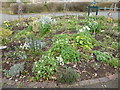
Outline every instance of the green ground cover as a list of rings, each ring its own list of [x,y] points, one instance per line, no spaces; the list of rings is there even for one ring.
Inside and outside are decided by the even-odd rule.
[[[3,70],[3,76],[7,78],[11,78],[14,80],[18,79],[23,81],[25,76],[27,78],[24,80],[33,81],[37,81],[52,80],[63,83],[68,83],[70,84],[74,82],[79,79],[82,80],[86,80],[92,78],[96,78],[106,76],[106,72],[107,73],[111,74],[116,73],[120,66],[120,63],[118,59],[119,57],[119,51],[118,47],[120,44],[118,41],[119,30],[118,23],[120,21],[111,19],[103,16],[89,16],[91,17],[85,16],[56,16],[52,17],[46,16],[40,16],[36,17],[31,17],[26,19],[22,18],[18,20],[12,21],[4,21],[0,28],[1,32],[0,33],[0,37],[2,41],[2,45],[7,46],[7,48],[3,50],[3,58],[2,56],[3,64],[2,62]]]

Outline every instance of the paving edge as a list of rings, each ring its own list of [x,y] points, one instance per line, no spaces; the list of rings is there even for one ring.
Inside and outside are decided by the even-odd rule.
[[[69,88],[72,87],[83,86],[95,84],[106,82],[117,79],[119,75],[118,74],[120,73],[115,73],[115,74],[100,78],[96,79],[92,79],[88,80],[79,81],[71,85],[65,84],[60,84],[59,83],[60,87],[58,87],[56,83],[54,81],[51,86],[51,83],[46,84],[47,86],[47,88]],[[33,88],[42,87],[41,84],[42,86],[43,82],[22,82],[24,85],[27,85],[26,89],[27,88]],[[16,84],[19,85],[17,84],[22,83],[20,81],[16,82],[12,80],[4,79],[2,79],[2,83],[6,83],[4,84],[15,86]]]

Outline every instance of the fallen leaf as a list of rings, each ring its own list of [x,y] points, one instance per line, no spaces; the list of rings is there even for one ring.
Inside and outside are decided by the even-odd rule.
[[[76,68],[77,65],[75,65],[77,64],[73,65],[73,68]]]
[[[56,80],[56,78],[57,77],[53,76],[50,78]]]
[[[68,62],[65,64],[70,64],[72,62]]]
[[[97,73],[95,73],[94,75],[96,78],[97,74]]]
[[[88,71],[84,70],[82,72],[84,73]]]

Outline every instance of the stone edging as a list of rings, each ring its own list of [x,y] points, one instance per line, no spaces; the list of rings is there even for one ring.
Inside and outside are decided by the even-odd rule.
[[[21,83],[26,86],[24,87],[27,88],[45,88],[43,87],[48,88],[71,88],[72,87],[83,86],[90,85],[100,83],[106,82],[117,79],[119,75],[118,74],[117,72],[116,74],[110,75],[102,78],[94,79],[87,80],[76,82],[76,83],[71,85],[65,84],[58,84],[61,86],[58,87],[57,84],[58,83],[52,82],[45,82],[47,81],[43,82],[20,82],[21,81],[16,82],[12,80],[2,79],[3,82],[1,83],[6,83],[8,85],[12,86],[19,85]]]

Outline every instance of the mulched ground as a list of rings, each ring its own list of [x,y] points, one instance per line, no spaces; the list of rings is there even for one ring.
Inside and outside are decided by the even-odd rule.
[[[110,65],[106,65],[100,62],[98,62],[94,57],[94,60],[88,61],[84,61],[84,60],[79,62],[76,64],[72,63],[66,64],[66,66],[71,67],[77,71],[80,75],[80,80],[85,80],[97,78],[103,77],[116,73],[118,70],[109,66]],[[3,69],[5,69],[9,70],[12,65],[14,65],[14,63],[19,63],[25,61],[26,61],[25,70],[27,70],[27,72],[24,72],[25,76],[23,75],[21,79],[20,77],[22,76],[14,77],[13,76],[12,80],[16,80],[17,79],[19,81],[25,81],[27,80],[27,77],[34,77],[32,76],[34,76],[31,71],[32,71],[32,66],[34,62],[34,60],[32,60],[32,57],[30,61],[22,60],[18,60],[14,61],[16,60],[13,61],[12,59],[6,59],[10,61],[9,62],[8,64],[7,62],[2,64]],[[60,34],[64,32],[69,34],[73,34],[77,32],[74,30],[72,30],[68,32],[63,31],[59,31],[54,34]],[[102,41],[104,37],[103,35],[98,35],[94,38],[96,38],[96,40]],[[45,51],[51,47],[51,43],[48,43],[47,48],[43,48],[43,51]],[[12,47],[14,45],[19,45],[15,43],[7,45],[10,47]],[[99,47],[94,47],[93,50],[98,50],[102,48]],[[48,41],[52,40],[51,39],[46,37],[45,39]],[[5,51],[5,50],[2,52],[6,53],[4,52],[9,52],[7,50]],[[3,63],[4,61],[5,60],[6,60],[3,56]],[[39,58],[37,59],[36,57],[36,60],[39,60]],[[97,62],[97,66],[96,64]],[[26,78],[26,74],[27,76]]]
[[[94,59],[89,61],[80,60],[80,61],[76,63],[77,64],[71,63],[65,64],[66,66],[71,67],[75,70],[80,74],[80,81],[85,80],[98,78],[107,76],[113,74],[114,74],[119,70],[114,68],[113,68],[108,65],[102,63],[96,60],[95,56]],[[28,61],[24,60],[17,60],[13,59],[15,60],[9,58],[7,59],[4,56],[5,55],[3,55],[2,60],[2,61],[6,63],[2,63],[2,68],[8,70],[9,70],[11,66],[12,66],[16,63],[20,63],[21,62],[26,61],[26,63],[25,68],[26,72],[24,72],[19,76],[11,78],[7,78],[9,79],[20,81],[28,81],[26,80],[30,81],[30,78],[35,76],[33,75],[32,71],[32,67],[34,66],[32,66],[35,60],[36,61],[40,59],[38,58],[37,57],[34,61],[33,58],[29,58],[32,59]],[[55,32],[55,35],[63,33],[72,34],[77,33],[77,31],[73,30],[68,31],[62,30],[63,31],[59,31]],[[50,43],[47,44],[47,48],[44,48],[41,50],[46,51],[50,48],[52,44],[50,42],[51,42],[51,38],[49,37],[47,37],[44,39]],[[96,40],[101,41],[103,41],[104,35],[96,35]],[[12,48],[15,45],[19,45],[19,43],[11,43],[13,44],[8,44],[7,46]],[[93,50],[101,50],[101,47],[97,46],[99,47],[94,47]],[[19,31],[20,30],[24,28],[19,27],[18,28],[14,28],[14,30],[18,29],[19,28]],[[4,54],[6,53],[4,52],[10,52],[7,50],[3,50],[3,54]],[[80,19],[84,19],[83,17],[79,17]],[[48,80],[51,82],[52,81],[55,81],[51,79],[52,80]],[[12,54],[12,50],[11,48],[11,52]],[[80,25],[82,25],[81,22]],[[3,77],[5,77],[4,74]],[[5,60],[9,60],[7,61]]]

